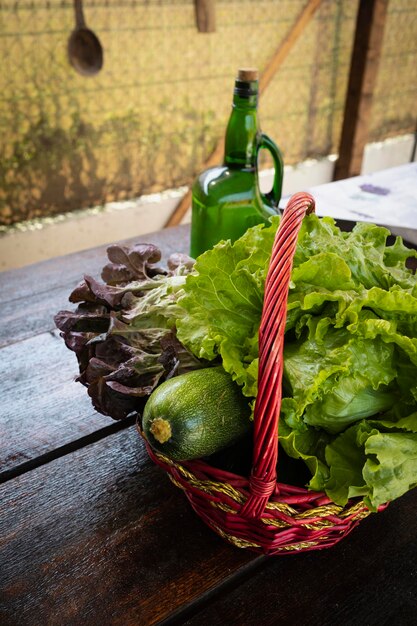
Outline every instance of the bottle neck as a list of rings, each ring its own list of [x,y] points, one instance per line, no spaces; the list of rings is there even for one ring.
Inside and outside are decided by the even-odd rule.
[[[226,132],[225,143],[225,157],[224,162],[228,167],[232,166],[250,168],[256,167],[257,155],[257,149],[260,131],[257,112],[258,94],[258,85],[257,81],[245,83],[237,80],[235,86],[232,109]]]

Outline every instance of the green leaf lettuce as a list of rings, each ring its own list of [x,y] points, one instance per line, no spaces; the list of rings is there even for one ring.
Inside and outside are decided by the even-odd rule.
[[[417,252],[408,249],[398,237],[393,245],[387,245],[388,230],[371,224],[357,224],[351,233],[342,232],[331,218],[320,219],[312,215],[304,219],[298,238],[289,291],[284,356],[283,398],[280,419],[280,442],[287,455],[304,460],[311,472],[310,488],[325,491],[336,502],[342,504],[350,497],[361,495],[372,510],[415,486],[417,481],[417,426],[415,416],[417,412],[417,278],[406,266],[406,260]],[[221,359],[223,366],[241,386],[245,395],[255,398],[257,393],[258,333],[262,310],[264,286],[274,238],[280,220],[277,216],[268,227],[256,226],[232,245],[229,240],[198,257],[193,272],[188,275],[177,303],[183,312],[177,319],[177,337],[196,357],[210,360]]]

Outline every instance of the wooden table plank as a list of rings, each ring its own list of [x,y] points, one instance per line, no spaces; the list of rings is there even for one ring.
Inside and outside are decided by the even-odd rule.
[[[132,427],[10,481],[0,487],[0,563],[0,587],[3,600],[0,615],[2,625],[37,626],[46,622],[50,626],[71,624],[153,624],[182,609],[241,570],[262,564],[264,558],[230,546],[209,530],[192,511],[182,492],[172,485],[166,475],[146,459],[143,442]]]
[[[203,610],[185,622],[189,626],[213,625],[223,623],[229,626],[248,624],[259,624],[263,626],[281,624],[308,624],[312,626],[333,626],[338,623],[347,626],[393,624],[404,626],[415,624],[417,589],[417,535],[415,524],[417,501],[417,490],[413,490],[393,503],[384,511],[366,519],[339,544],[325,551],[272,558],[267,566],[239,587],[221,595]]]
[[[54,287],[51,291],[45,292],[33,293],[18,300],[9,301],[0,305],[0,348],[11,345],[40,334],[53,331],[55,327],[53,316],[60,310],[75,308],[67,301],[70,293],[80,280],[78,279],[69,284]]]
[[[107,260],[107,245],[56,258],[23,268],[0,273],[0,347],[8,345],[54,328],[53,316],[57,311],[71,307],[68,301],[68,297],[71,291],[81,280],[85,273],[97,277]],[[189,226],[185,225],[134,238],[121,242],[127,245],[139,242],[151,242],[161,248],[164,262],[173,252],[188,252],[189,244]]]
[[[112,423],[111,419],[95,412],[85,387],[73,380],[79,371],[75,354],[67,349],[57,330],[52,333],[45,333],[10,346],[1,349],[0,372],[1,401],[0,406],[0,440],[8,444],[0,446],[0,479],[2,473],[20,464]]]

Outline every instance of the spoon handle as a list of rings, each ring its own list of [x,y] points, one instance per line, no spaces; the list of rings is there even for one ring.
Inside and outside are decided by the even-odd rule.
[[[85,28],[85,22],[82,3],[82,0],[74,0],[75,20],[77,29],[84,28]]]

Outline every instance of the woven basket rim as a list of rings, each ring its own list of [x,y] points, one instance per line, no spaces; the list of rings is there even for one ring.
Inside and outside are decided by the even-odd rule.
[[[344,506],[335,504],[322,492],[315,492],[306,488],[278,483],[279,493],[270,497],[262,514],[249,520],[240,516],[241,509],[249,495],[249,487],[250,478],[222,470],[218,470],[205,460],[199,459],[182,462],[175,461],[152,449],[138,423],[136,428],[144,440],[150,459],[165,472],[175,486],[183,491],[197,515],[218,535],[236,547],[243,548],[269,555],[289,554],[326,548],[338,542],[353,530],[361,521],[372,513],[364,504],[362,498],[351,498]],[[217,480],[214,476],[202,478],[201,473],[205,470],[208,474],[223,473],[229,481]],[[318,503],[314,506],[310,506],[309,498],[299,498],[302,494],[312,496]],[[234,486],[231,482],[234,478],[240,487]],[[289,493],[284,493],[287,486]]]

